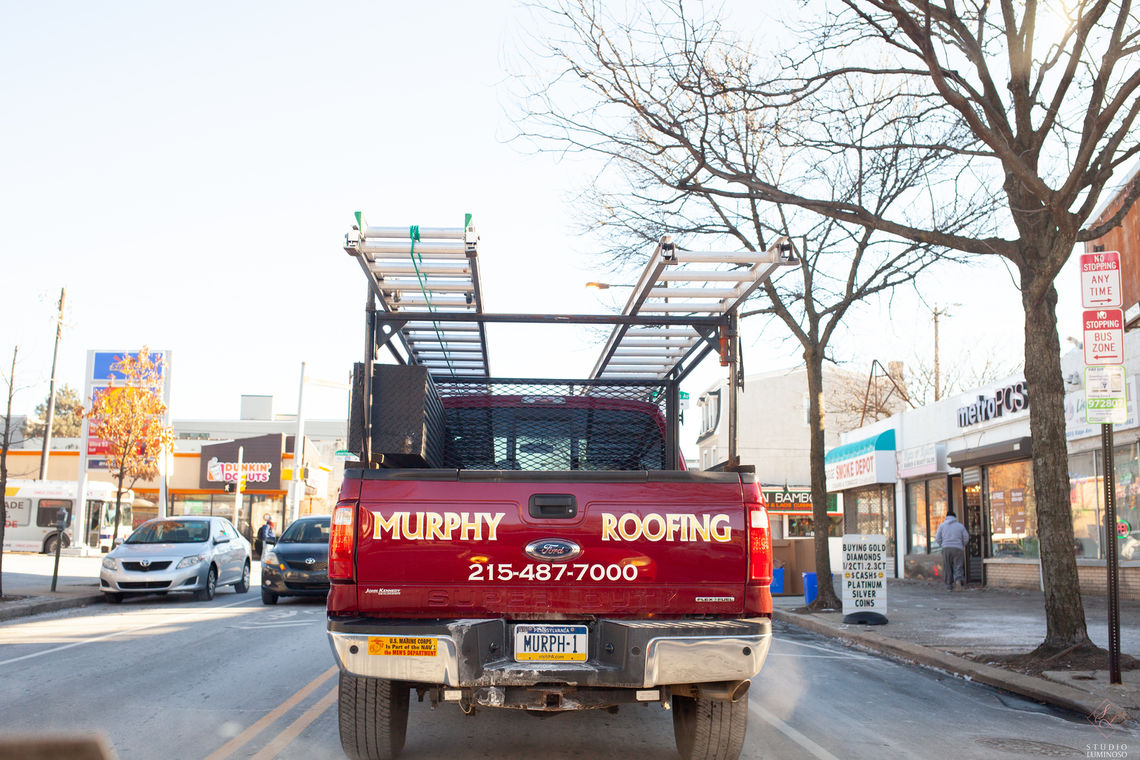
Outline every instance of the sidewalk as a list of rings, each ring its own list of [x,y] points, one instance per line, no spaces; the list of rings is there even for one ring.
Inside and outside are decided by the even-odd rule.
[[[99,574],[102,556],[84,557],[61,556],[56,591],[50,591],[55,555],[13,552],[4,552],[1,572],[4,597],[0,602],[0,621],[41,613],[84,606],[94,603],[102,603],[103,597],[99,590]]]
[[[1140,720],[1140,670],[1122,671],[1122,685],[1109,685],[1107,656],[1102,669],[1094,671],[1047,671],[1040,678],[984,664],[969,657],[1028,653],[1044,640],[1045,628],[1043,593],[989,588],[972,588],[951,594],[939,584],[913,580],[890,579],[887,592],[887,624],[876,626],[844,624],[841,612],[805,613],[803,596],[774,596],[774,619],[909,662],[933,668],[1037,700],[1117,723],[1127,719]],[[1121,653],[1140,657],[1140,602],[1121,601]],[[1099,646],[1108,648],[1107,599],[1088,595],[1083,600],[1089,637]]]

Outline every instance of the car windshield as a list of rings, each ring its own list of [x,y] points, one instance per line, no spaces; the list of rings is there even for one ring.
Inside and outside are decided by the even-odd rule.
[[[209,522],[201,520],[168,520],[149,522],[143,525],[125,540],[129,544],[178,543],[198,543],[207,541],[210,535]]]
[[[280,538],[279,543],[328,543],[330,528],[329,518],[322,520],[312,520],[296,521],[288,527]]]

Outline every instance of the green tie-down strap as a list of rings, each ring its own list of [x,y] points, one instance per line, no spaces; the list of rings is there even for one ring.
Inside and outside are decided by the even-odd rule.
[[[422,255],[415,254],[415,243],[421,239],[419,225],[411,225],[409,229],[410,247],[410,257],[417,276],[417,280],[429,312],[433,312],[434,308],[425,286],[424,278],[418,265],[422,262]],[[453,377],[455,376],[455,371],[451,363],[437,322],[433,322],[433,327],[446,363]]]

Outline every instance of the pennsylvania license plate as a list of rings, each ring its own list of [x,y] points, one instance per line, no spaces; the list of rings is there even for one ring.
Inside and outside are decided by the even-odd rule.
[[[534,661],[553,662],[583,662],[587,660],[588,638],[588,628],[584,625],[552,625],[520,624],[514,628],[514,643],[515,661],[520,662]]]

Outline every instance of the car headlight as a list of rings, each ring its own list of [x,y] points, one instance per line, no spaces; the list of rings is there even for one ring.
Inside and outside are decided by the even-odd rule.
[[[203,561],[207,558],[205,554],[196,555],[184,557],[177,565],[176,569],[181,569],[190,567]]]
[[[276,554],[272,551],[268,551],[263,557],[263,561],[268,565],[278,565],[278,560]]]
[[[102,567],[107,569],[114,570],[118,569],[118,564],[117,560],[109,556],[102,558]]]

